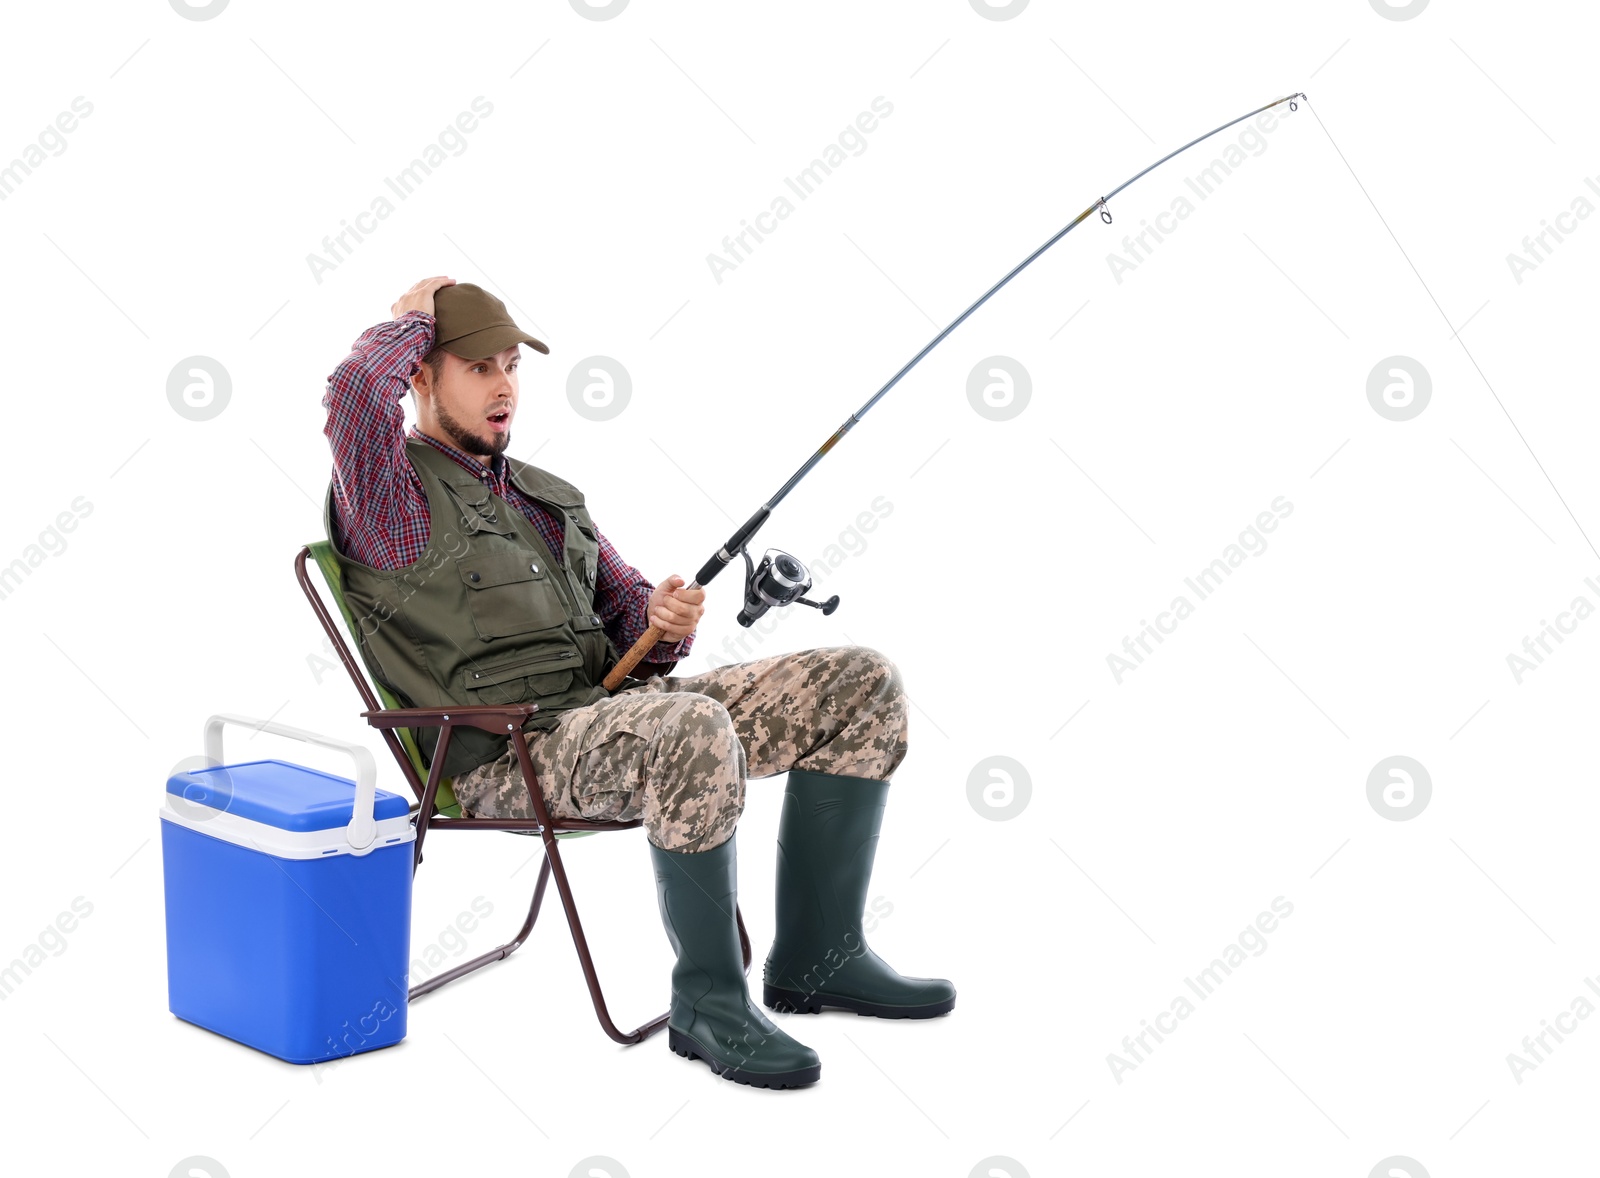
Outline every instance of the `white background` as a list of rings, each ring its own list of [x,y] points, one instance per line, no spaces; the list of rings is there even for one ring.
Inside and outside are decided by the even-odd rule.
[[[1589,218],[1519,283],[1505,260],[1600,175],[1586,8],[1435,2],[1411,20],[1386,20],[1367,2],[1029,6],[1009,20],[984,19],[970,4],[632,4],[612,20],[583,19],[565,0],[470,5],[233,3],[212,20],[184,20],[165,3],[54,6],[8,17],[0,161],[17,155],[81,95],[94,109],[0,205],[8,438],[0,564],[19,559],[78,497],[93,508],[0,604],[7,656],[10,846],[1,858],[0,961],[21,956],[78,896],[94,909],[0,1004],[0,1047],[10,1067],[8,1170],[157,1175],[198,1154],[195,1173],[263,1175],[500,1166],[555,1176],[600,1155],[613,1175],[882,1173],[1031,1175],[1196,1172],[1362,1177],[1396,1154],[1436,1177],[1578,1170],[1591,1154],[1600,1019],[1587,1019],[1518,1083],[1506,1059],[1600,974],[1594,911],[1596,621],[1585,622],[1518,684],[1506,658],[1600,575],[1600,502],[1592,341],[1600,218]],[[692,572],[854,408],[991,284],[1101,194],[1193,136],[1299,89],[1311,98],[1120,283],[1106,260],[1244,130],[1237,127],[1148,175],[1042,257],[939,346],[791,495],[758,539],[816,562],[880,495],[893,510],[822,583],[844,601],[832,618],[794,609],[764,636],[737,627],[738,577],[717,581],[687,672],[747,638],[747,656],[849,641],[890,653],[914,698],[911,753],[895,778],[871,891],[894,905],[871,942],[899,970],[952,978],[960,996],[950,1017],[916,1024],[834,1013],[780,1023],[824,1058],[820,1084],[777,1094],[725,1083],[655,1039],[621,1049],[599,1031],[555,896],[518,956],[417,1003],[404,1044],[317,1070],[277,1063],[167,1013],[158,802],[211,712],[237,711],[366,742],[381,754],[291,575],[294,552],[321,533],[323,382],[353,341],[416,279],[439,273],[488,286],[552,352],[526,355],[513,453],[576,481],[622,554],[653,578]],[[569,843],[566,855],[614,1015],[629,1027],[666,1008],[670,960],[640,832]],[[412,949],[420,953],[480,896],[495,912],[465,940],[479,953],[515,929],[535,874],[532,839],[440,835],[417,881]],[[1106,660],[1280,495],[1294,507],[1268,541],[1119,685]],[[830,178],[719,284],[705,260],[881,95],[894,109]],[[1115,1077],[1107,1060],[1280,895],[1294,914],[1137,1068]],[[455,154],[319,282],[307,261],[481,94],[494,108]],[[759,965],[772,936],[772,851],[782,779],[756,782],[739,833],[742,895]],[[633,400],[613,421],[586,421],[566,401],[567,373],[596,353],[627,367]],[[1388,421],[1367,402],[1367,373],[1395,353],[1426,366],[1433,398],[1411,421]],[[1424,764],[1434,793],[1416,819],[1392,822],[1368,803],[1367,774],[1392,754]],[[1032,399],[1011,421],[986,420],[967,401],[967,374],[996,354],[1028,369]],[[219,362],[233,382],[224,412],[197,423],[168,404],[168,373],[196,354]],[[1004,822],[969,801],[969,774],[991,755],[1025,766],[1031,800]],[[280,740],[232,734],[231,751],[338,765]]]

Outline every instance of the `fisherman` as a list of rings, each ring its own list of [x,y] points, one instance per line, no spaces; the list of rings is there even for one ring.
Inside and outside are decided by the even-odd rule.
[[[548,355],[547,345],[518,328],[502,302],[477,285],[435,276],[418,282],[391,306],[392,318],[365,331],[328,379],[324,401],[334,469],[323,511],[368,670],[407,706],[537,703],[522,731],[551,818],[642,822],[654,867],[659,911],[674,954],[667,1039],[673,1050],[736,1082],[774,1088],[808,1085],[821,1076],[818,1054],[779,1029],[749,998],[737,930],[735,834],[748,778],[788,773],[780,820],[774,943],[763,967],[763,1004],[777,1012],[815,1013],[828,1006],[886,1018],[929,1018],[952,1010],[956,992],[948,980],[900,975],[865,944],[863,913],[890,777],[907,753],[907,701],[897,666],[876,650],[854,645],[809,649],[677,676],[668,673],[690,650],[706,596],[675,573],[655,585],[625,561],[595,525],[577,486],[507,454],[519,399],[520,344]],[[532,818],[531,797],[509,739],[458,728],[443,765],[466,816]],[[665,636],[614,693],[602,680],[653,623]],[[431,767],[438,730],[422,729],[417,738]],[[407,432],[400,398],[409,384],[417,423]]]

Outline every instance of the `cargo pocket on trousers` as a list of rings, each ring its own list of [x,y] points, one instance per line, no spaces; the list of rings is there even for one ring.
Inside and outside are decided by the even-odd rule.
[[[632,821],[642,816],[645,799],[644,760],[654,726],[651,722],[640,723],[630,717],[602,718],[590,728],[598,739],[581,739],[568,782],[568,792],[580,814],[591,821]]]

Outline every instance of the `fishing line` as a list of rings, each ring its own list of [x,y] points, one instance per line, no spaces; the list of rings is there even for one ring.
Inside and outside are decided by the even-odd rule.
[[[803,596],[813,583],[807,568],[789,553],[768,548],[757,565],[746,550],[746,544],[775,508],[828,451],[842,439],[876,403],[949,334],[1026,267],[1095,212],[1108,225],[1114,220],[1107,202],[1149,172],[1192,147],[1237,124],[1285,103],[1294,111],[1306,94],[1300,92],[1277,100],[1238,117],[1182,145],[1104,194],[1012,269],[924,346],[818,448],[766,503],[707,560],[687,588],[704,587],[738,555],[743,554],[747,569],[744,604],[736,620],[747,627],[771,608],[800,602],[829,614],[839,605],[837,595],[822,603]],[[653,649],[664,633],[652,624],[604,679],[604,687],[614,692],[631,669]]]
[[[1337,154],[1348,170],[1429,297],[1489,391],[1584,540],[1596,557],[1600,559],[1600,554],[1530,444],[1455,327],[1375,203],[1315,110],[1307,104]]]

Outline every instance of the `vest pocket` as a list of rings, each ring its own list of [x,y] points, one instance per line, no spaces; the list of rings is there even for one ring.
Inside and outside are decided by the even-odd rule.
[[[494,502],[494,498],[486,487],[475,483],[445,484],[460,502],[460,523],[469,536],[486,532],[508,537],[513,536],[515,530],[512,522]],[[509,505],[504,505],[507,510],[511,510]]]
[[[471,702],[478,704],[505,704],[535,701],[539,698],[559,694],[570,686],[581,659],[576,648],[566,647],[553,652],[546,650],[495,666],[471,665],[464,671],[464,682]]]
[[[485,639],[507,637],[559,626],[568,619],[558,588],[549,579],[549,562],[524,550],[494,553],[471,553],[457,562],[460,579],[467,590],[468,603],[478,635]]]
[[[591,521],[577,510],[572,510],[568,513],[573,525],[568,534],[566,548],[568,562],[577,573],[582,584],[587,589],[591,602],[596,588],[599,565],[599,545],[595,529]]]

